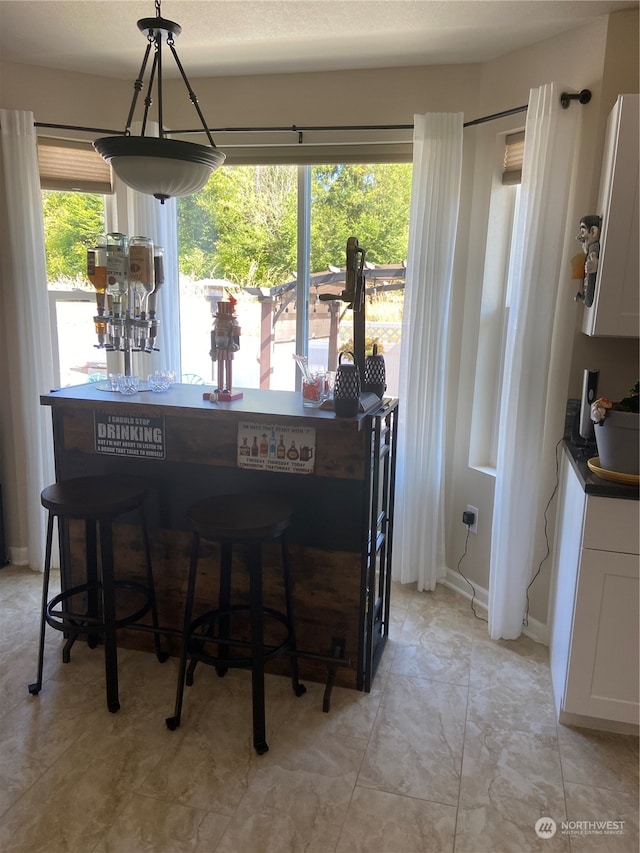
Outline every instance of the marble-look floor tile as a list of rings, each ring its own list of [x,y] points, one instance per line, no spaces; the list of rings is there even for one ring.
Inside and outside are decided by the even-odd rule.
[[[329,712],[325,713],[323,709],[324,685],[310,682],[306,683],[307,693],[289,706],[289,715],[285,723],[284,739],[288,739],[291,726],[297,725],[304,729],[321,729],[325,735],[368,739],[372,730],[383,694],[383,685],[387,681],[376,677],[371,692],[367,693],[347,688],[335,687],[331,691]]]
[[[558,734],[561,760],[565,782],[573,782],[618,790],[638,791],[639,777],[639,737],[565,726],[558,724]]]
[[[468,601],[441,584],[432,592],[417,592],[416,585],[392,584],[390,635],[370,694],[334,687],[329,715],[322,712],[323,684],[307,683],[308,693],[295,698],[289,678],[266,676],[266,715],[269,752],[257,757],[252,744],[250,672],[232,670],[221,680],[210,667],[198,666],[194,687],[186,688],[182,724],[174,733],[166,729],[165,718],[173,714],[178,663],[175,657],[160,665],[152,653],[118,649],[121,711],[111,715],[106,708],[103,649],[76,642],[68,665],[61,662],[62,636],[48,628],[43,689],[36,698],[26,692],[35,675],[42,575],[11,566],[0,571],[0,846],[2,853],[294,853],[529,853],[629,852],[638,850],[638,739],[556,725],[547,649],[522,636],[518,641],[490,641],[485,624],[472,615]],[[624,834],[613,837],[562,830],[574,821],[624,821]],[[538,838],[534,823],[543,816],[558,822],[553,838]]]
[[[78,853],[92,850],[105,833],[120,810],[161,758],[165,748],[164,735],[150,720],[120,712],[114,715],[96,716],[64,754],[49,767],[5,814],[0,825],[0,849],[5,853],[36,853],[54,850],[58,853]]]
[[[219,842],[228,827],[230,821],[229,817],[212,812],[208,812],[198,827],[198,838],[197,843],[194,849],[194,853],[211,853],[216,850]]]
[[[240,851],[258,851],[266,853],[288,853],[292,851],[312,851],[323,853],[334,850],[367,744],[366,736],[361,738],[337,734],[323,725],[328,715],[311,714],[306,718],[300,714],[280,728],[270,745],[269,752],[257,758],[244,795],[218,848],[225,853]]]
[[[356,786],[336,849],[336,853],[412,853],[423,853],[430,850],[442,853],[453,850],[456,816],[455,806],[421,800]]]
[[[360,767],[368,741],[369,730],[353,733],[353,726],[344,726],[339,731],[327,725],[326,721],[331,715],[324,714],[316,710],[306,714],[300,711],[280,728],[271,743],[269,752],[259,759],[259,767],[277,766],[290,771],[300,771],[337,778],[344,776],[352,776],[354,781]]]
[[[467,696],[467,688],[425,679],[390,675],[358,779],[360,785],[390,792],[448,804],[457,804],[459,790]]]
[[[455,853],[570,853],[569,839],[557,832],[551,837],[540,838],[536,832],[536,822],[542,817],[552,817],[542,813],[530,804],[522,801],[495,797],[490,804],[467,808],[459,807],[455,838]]]
[[[409,608],[402,632],[399,636],[391,671],[395,675],[417,676],[467,686],[469,679],[472,640],[464,626],[456,629],[435,617],[427,608],[417,608],[412,603]]]
[[[329,775],[303,770],[292,770],[273,764],[258,769],[217,848],[216,853],[305,853],[334,853],[355,783],[355,772],[339,775]]]
[[[84,734],[93,717],[101,718],[108,713],[102,706],[102,694],[97,698],[94,688],[79,688],[69,692],[64,703],[54,694],[27,697],[18,705],[3,715],[0,730],[0,815],[16,801],[55,761],[61,758],[77,739]]]
[[[580,784],[565,783],[568,822],[567,833],[569,834],[572,853],[586,853],[592,851],[611,853],[634,853],[639,849],[638,792],[623,791]]]
[[[563,795],[563,785],[557,737],[513,730],[479,726],[469,721],[466,727],[460,798],[460,805],[466,808],[489,807],[495,799],[519,800],[540,815],[549,814],[557,820],[564,818]]]
[[[408,584],[402,584],[396,581],[392,581],[391,586],[391,601],[394,607],[406,610],[415,593],[416,593],[417,586],[415,582]]]
[[[556,734],[556,721],[548,659],[548,650],[523,637],[516,641],[491,641],[473,642],[469,683],[469,704],[468,719],[482,725],[510,728],[552,735]]]
[[[228,816],[232,815],[245,792],[254,769],[254,751],[252,745],[251,700],[249,691],[243,690],[243,699],[238,701],[238,686],[234,689],[226,689],[226,700],[212,699],[203,704],[190,703],[188,714],[183,711],[181,726],[175,731],[165,730],[168,741],[167,750],[144,782],[140,792],[150,797]],[[224,687],[231,688],[230,680]]]
[[[196,853],[201,840],[200,829],[206,815],[203,811],[134,794],[130,800],[118,814],[92,853],[158,853],[163,850],[172,853]],[[226,827],[228,819],[222,819],[223,826],[219,828],[217,839],[213,830],[209,838],[210,850],[215,849],[215,844]],[[216,827],[209,824],[210,832]]]

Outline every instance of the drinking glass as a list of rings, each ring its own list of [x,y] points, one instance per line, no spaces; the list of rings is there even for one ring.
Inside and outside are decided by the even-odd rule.
[[[127,376],[121,375],[118,379],[118,388],[119,392],[125,395],[131,395],[137,393],[139,390],[139,386],[140,380],[138,376]]]

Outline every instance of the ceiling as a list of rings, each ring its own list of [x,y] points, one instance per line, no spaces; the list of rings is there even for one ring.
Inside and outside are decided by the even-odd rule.
[[[585,24],[612,11],[639,6],[635,0],[447,0],[204,0],[163,0],[161,15],[182,25],[182,34],[175,40],[178,54],[189,78],[217,76],[483,62]],[[154,0],[0,0],[0,59],[115,78],[136,79],[146,43],[136,25],[137,19],[156,16]],[[164,53],[164,76],[179,75],[169,54]]]

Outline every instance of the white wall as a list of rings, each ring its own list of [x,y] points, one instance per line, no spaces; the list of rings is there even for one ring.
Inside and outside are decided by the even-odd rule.
[[[588,87],[592,92],[592,101],[586,108],[573,104],[571,108],[581,110],[581,133],[577,169],[581,177],[575,189],[564,255],[567,259],[566,300],[573,302],[575,282],[571,281],[568,259],[577,252],[574,237],[580,216],[590,211],[597,197],[605,119],[619,91],[638,91],[638,13],[622,12],[599,21],[482,66],[479,112],[486,115],[508,105],[527,103],[529,88],[554,79],[574,92]],[[525,119],[521,114],[473,129],[476,144],[466,275],[454,302],[458,309],[453,337],[462,342],[459,354],[458,396],[454,416],[456,435],[449,476],[447,557],[449,569],[454,568],[464,549],[466,530],[460,519],[468,503],[479,509],[478,535],[471,536],[462,571],[477,585],[488,590],[494,486],[494,477],[468,465],[476,350],[480,319],[480,302],[491,177],[495,164],[496,134],[522,129]],[[626,377],[638,369],[638,341],[587,339],[579,330],[583,307],[575,305],[576,328],[566,397],[580,397],[582,368],[596,364],[612,384],[623,383],[623,389],[629,386]],[[547,621],[550,563],[547,559],[530,591],[530,617],[541,624],[541,638]],[[545,543],[542,523],[537,534],[536,566],[545,555]],[[551,535],[553,531],[555,506],[549,512]],[[551,493],[541,498],[543,509]]]
[[[214,126],[243,126],[369,124],[412,124],[414,114],[432,111],[462,111],[467,120],[527,103],[530,88],[555,79],[574,90],[591,88],[594,100],[584,110],[579,166],[585,179],[575,198],[575,222],[595,201],[607,103],[626,84],[626,91],[637,91],[637,10],[606,18],[484,65],[459,65],[190,80],[208,123]],[[524,125],[523,115],[465,130],[462,203],[454,278],[452,345],[452,392],[447,406],[455,437],[447,446],[448,564],[453,569],[463,551],[465,528],[460,519],[467,502],[479,508],[479,532],[471,541],[464,571],[478,586],[488,588],[493,478],[468,466],[468,454],[474,359],[478,333],[481,279],[495,134]],[[36,121],[114,129],[123,128],[132,92],[132,82],[71,74],[0,62],[0,103],[1,107],[33,110]],[[12,443],[5,413],[0,410],[0,477],[5,483],[5,510],[8,542],[15,547],[23,542],[24,532],[11,478]],[[198,122],[180,81],[165,81],[165,118],[170,127],[198,127]],[[612,341],[595,344],[601,366],[637,363],[637,345]],[[545,623],[549,578],[543,574],[532,590],[531,616]],[[578,396],[580,368],[584,365],[584,343],[577,332],[568,396]],[[0,342],[0,384],[9,359]],[[572,282],[568,282],[567,299],[573,299]]]

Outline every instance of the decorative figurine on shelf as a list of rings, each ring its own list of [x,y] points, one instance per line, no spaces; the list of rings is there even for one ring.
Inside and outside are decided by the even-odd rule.
[[[584,262],[581,290],[575,295],[575,301],[583,301],[586,307],[591,307],[594,299],[596,276],[598,267],[600,248],[600,236],[602,221],[599,215],[588,215],[581,218],[580,223],[580,230],[576,239],[583,244]]]
[[[233,392],[232,379],[232,370],[233,354],[240,349],[240,340],[241,330],[234,312],[237,300],[230,294],[228,300],[218,302],[213,329],[211,333],[211,348],[210,355],[213,361],[217,361],[217,384],[216,397],[217,401],[228,402],[242,398],[242,392]]]

